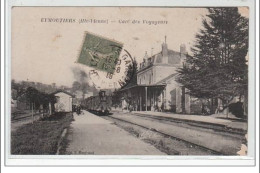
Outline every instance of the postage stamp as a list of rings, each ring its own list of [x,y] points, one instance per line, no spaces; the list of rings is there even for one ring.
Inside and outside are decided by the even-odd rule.
[[[88,66],[93,67],[99,70],[108,72],[113,74],[115,70],[115,67],[117,63],[123,44],[103,37],[87,32],[86,33],[83,45],[82,44],[81,52],[78,58],[77,62]]]
[[[135,67],[135,62],[133,58],[130,53],[126,50],[122,48],[121,53],[121,54],[118,58],[115,65],[114,72],[115,73],[101,71],[98,69],[93,69],[89,70],[88,76],[92,82],[93,86],[98,87],[107,86],[110,88],[122,88],[126,86],[132,81],[135,74],[136,74]]]

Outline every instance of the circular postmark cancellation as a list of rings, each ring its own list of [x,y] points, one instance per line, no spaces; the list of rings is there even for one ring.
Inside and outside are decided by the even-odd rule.
[[[133,63],[133,59],[130,53],[126,50],[122,48],[123,44],[116,41],[105,38],[92,33],[86,32],[86,35],[84,39],[80,54],[78,58],[77,63],[79,63],[91,67],[91,70],[89,70],[89,74],[90,82],[97,88],[121,88],[127,85],[128,83],[134,75]]]
[[[91,80],[93,85],[98,88],[122,88],[127,85],[129,81],[133,78],[134,74],[133,63],[133,59],[131,55],[127,50],[123,49],[122,50],[121,54],[119,57],[116,61],[115,69],[113,73],[101,71],[96,69],[93,69],[89,71],[89,76]],[[109,61],[109,57],[108,56],[107,61]],[[110,46],[115,46],[113,45],[112,45]]]

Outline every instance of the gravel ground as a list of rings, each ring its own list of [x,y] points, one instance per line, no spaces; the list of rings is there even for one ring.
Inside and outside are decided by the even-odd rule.
[[[194,143],[198,145],[202,145],[203,146],[227,155],[237,155],[237,153],[241,148],[241,143],[242,145],[243,138],[239,139],[239,138],[226,135],[216,134],[218,133],[212,133],[212,130],[203,129],[198,127],[199,128],[190,128],[178,126],[161,122],[154,120],[145,119],[141,117],[133,116],[130,114],[124,114],[116,113],[112,115],[111,116],[142,125],[146,127],[155,129],[157,130],[168,134]]]
[[[69,132],[67,136],[67,146],[65,154],[82,155],[167,155],[164,153],[157,149],[152,145],[141,140],[135,137],[128,132],[117,126],[111,122],[104,119],[86,111],[82,111],[84,112],[79,116],[74,114],[75,121],[72,122]]]
[[[161,151],[164,152],[169,155],[213,155],[210,151],[206,151],[196,147],[187,144],[187,143],[180,141],[167,137],[164,136],[150,130],[147,130],[141,127],[133,125],[128,123],[113,119],[109,117],[103,117],[103,118],[115,123],[116,125],[132,134],[134,136],[146,142],[147,143],[151,144]]]

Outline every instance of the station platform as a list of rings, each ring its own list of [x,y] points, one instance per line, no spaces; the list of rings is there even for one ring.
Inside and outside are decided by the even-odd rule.
[[[247,131],[247,122],[243,121],[239,119],[231,118],[227,118],[223,116],[211,115],[212,116],[194,115],[176,114],[172,113],[162,112],[142,111],[143,112],[138,111],[134,111],[131,113],[136,114],[140,114],[149,115],[158,116],[176,119],[187,121],[192,121],[200,123],[205,123],[215,125],[219,125],[229,128],[240,130]]]
[[[230,115],[227,118],[225,114],[212,115],[206,116],[208,115],[195,115],[179,114],[168,112],[164,112],[144,111],[134,111],[130,112],[125,110],[123,111],[119,109],[115,109],[114,112],[119,112],[127,114],[141,114],[149,116],[153,116],[169,118],[177,120],[192,122],[202,123],[210,125],[216,125],[221,126],[224,128],[229,128],[240,131],[247,131],[248,127],[247,122],[246,120],[242,120],[234,117],[235,116]]]
[[[131,135],[131,134],[120,128],[111,122],[93,114],[83,110],[79,116],[74,112],[74,117],[75,121],[73,121],[69,130],[68,137],[68,146],[66,150],[66,154],[81,155],[79,154],[88,155],[167,155],[157,149],[153,146]]]

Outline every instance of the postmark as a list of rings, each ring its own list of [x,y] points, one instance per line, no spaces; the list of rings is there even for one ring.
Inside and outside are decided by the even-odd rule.
[[[93,85],[98,88],[116,88],[114,89],[122,88],[128,84],[131,80],[133,77],[135,72],[133,66],[134,66],[134,62],[133,58],[130,53],[126,50],[122,48],[118,47],[118,49],[121,49],[121,54],[116,62],[115,69],[113,73],[110,72],[100,71],[96,69],[91,69],[88,74]],[[117,45],[112,45],[110,46],[114,47]]]
[[[90,81],[92,85],[99,89],[104,88],[116,88],[114,89],[122,88],[128,84],[131,80],[134,74],[133,63],[133,59],[131,55],[127,50],[123,48],[123,43],[120,43],[114,40],[109,39],[94,33],[85,32],[83,43],[81,47],[80,53],[76,62],[82,65],[90,67],[88,74]]]
[[[88,32],[86,32],[79,56],[77,62],[78,63],[92,67],[98,70],[107,72],[113,74],[116,68],[116,65],[122,49],[123,45],[123,44],[113,40]]]

